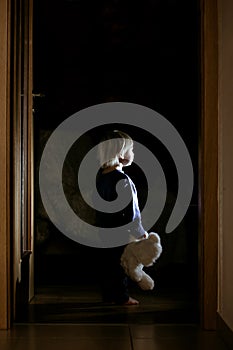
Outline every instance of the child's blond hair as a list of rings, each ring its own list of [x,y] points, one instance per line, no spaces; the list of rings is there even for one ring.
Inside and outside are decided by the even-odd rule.
[[[133,146],[133,141],[131,137],[127,134],[121,131],[115,130],[107,133],[104,138],[101,142],[98,147],[98,156],[100,163],[101,168],[106,168],[116,166],[120,164],[119,158],[124,158],[125,153]]]

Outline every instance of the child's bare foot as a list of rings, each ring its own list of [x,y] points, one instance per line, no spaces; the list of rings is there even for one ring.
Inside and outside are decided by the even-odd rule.
[[[129,297],[128,301],[123,304],[126,305],[138,305],[139,304],[139,300],[138,302],[137,300],[132,298],[133,297]]]

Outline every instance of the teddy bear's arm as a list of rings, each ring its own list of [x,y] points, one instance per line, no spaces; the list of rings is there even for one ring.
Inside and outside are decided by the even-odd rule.
[[[137,265],[139,266],[132,267],[128,269],[128,275],[133,281],[137,282],[141,281],[143,274],[142,267],[144,266],[141,264]]]

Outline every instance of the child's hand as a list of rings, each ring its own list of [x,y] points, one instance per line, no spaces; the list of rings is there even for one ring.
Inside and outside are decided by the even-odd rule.
[[[137,240],[147,239],[148,237],[148,233],[145,231],[144,235],[140,236],[141,237],[135,238],[135,237],[131,235],[130,238],[129,242],[131,243],[132,242],[139,241]]]
[[[148,233],[145,231],[144,235],[138,238],[140,239],[138,240],[143,239],[147,239],[148,237]]]

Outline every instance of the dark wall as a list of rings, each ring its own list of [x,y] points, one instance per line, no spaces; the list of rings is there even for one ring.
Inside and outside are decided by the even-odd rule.
[[[35,0],[35,26],[34,83],[35,89],[44,92],[50,108],[46,114],[41,114],[39,120],[47,125],[54,126],[73,112],[97,103],[114,100],[120,100],[142,104],[157,110],[173,123],[188,141],[197,128],[198,104],[198,10],[196,0],[187,1],[181,0],[152,0],[138,1],[120,0],[116,1],[40,0]],[[188,137],[183,129],[189,131]]]
[[[142,1],[118,0],[101,1],[91,0],[34,0],[35,19],[34,24],[34,92],[42,92],[45,96],[35,100],[35,144],[37,169],[45,139],[54,128],[73,113],[91,105],[110,101],[125,101],[144,105],[153,109],[160,113],[174,125],[186,143],[192,159],[195,173],[195,187],[191,206],[184,221],[178,230],[192,232],[185,238],[185,242],[171,238],[166,240],[168,261],[174,244],[184,244],[186,248],[185,259],[189,256],[194,270],[196,269],[197,251],[197,227],[198,139],[200,99],[199,72],[199,13],[197,0],[146,0]],[[169,190],[175,196],[177,189],[177,179],[173,162],[160,143],[141,129],[123,126],[124,130],[132,135],[135,139],[151,148],[161,162],[167,174]],[[144,185],[141,174],[135,166],[128,170],[136,183],[142,205],[144,200]],[[100,128],[91,132],[88,139],[94,144],[98,141],[98,135],[104,130]],[[162,232],[169,212],[165,212],[163,217],[154,229]],[[36,206],[37,220],[41,219],[38,188]],[[50,231],[54,229],[49,222]],[[41,231],[47,231],[43,227]],[[47,236],[51,236],[51,231]]]

